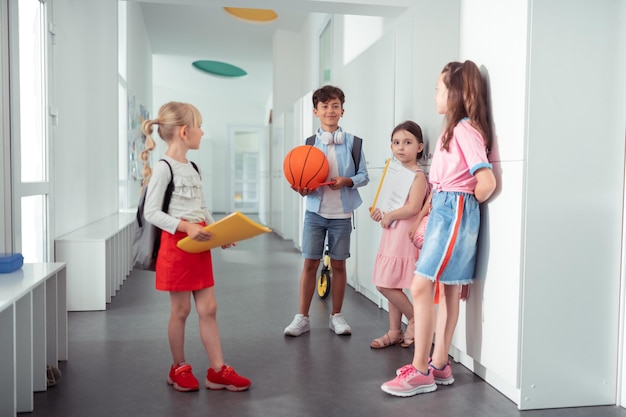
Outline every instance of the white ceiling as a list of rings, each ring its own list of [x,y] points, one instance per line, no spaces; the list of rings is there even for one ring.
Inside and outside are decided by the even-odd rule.
[[[188,84],[190,76],[194,83],[200,83],[199,88],[208,88],[214,94],[226,87],[231,95],[238,92],[262,106],[272,94],[272,64],[273,60],[272,41],[274,32],[279,29],[298,33],[311,13],[349,14],[394,17],[402,13],[414,0],[345,0],[340,3],[324,0],[235,0],[231,1],[215,0],[128,0],[140,3],[153,54],[171,56],[172,61],[179,61],[176,66],[190,73],[179,73],[179,78]],[[214,60],[226,62],[240,67],[248,72],[248,76],[238,79],[236,84],[232,81],[202,73],[190,66],[194,60]],[[250,23],[233,17],[224,12],[223,7],[241,7],[271,9],[278,13],[278,19],[268,23]],[[176,88],[176,80],[172,80],[171,88]]]

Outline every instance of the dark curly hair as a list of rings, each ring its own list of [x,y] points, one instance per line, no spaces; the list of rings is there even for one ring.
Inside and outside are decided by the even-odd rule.
[[[325,103],[334,98],[339,99],[343,107],[345,100],[345,95],[343,91],[339,88],[331,85],[327,85],[320,88],[314,92],[312,99],[313,104],[313,108],[317,108],[317,104],[320,102]]]

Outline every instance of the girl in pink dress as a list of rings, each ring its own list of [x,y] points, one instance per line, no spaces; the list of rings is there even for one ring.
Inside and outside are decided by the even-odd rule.
[[[413,306],[403,289],[410,288],[419,251],[408,238],[410,230],[414,224],[429,194],[430,188],[425,174],[421,169],[418,162],[422,155],[424,146],[421,128],[415,122],[405,121],[394,128],[391,137],[391,148],[394,158],[407,168],[416,173],[405,204],[401,208],[384,213],[378,208],[371,210],[370,217],[381,225],[383,231],[374,267],[373,281],[379,291],[387,298],[389,306],[389,330],[384,335],[373,340],[370,346],[377,349],[399,344],[405,348],[413,344]],[[409,323],[403,335],[401,326],[403,314]]]

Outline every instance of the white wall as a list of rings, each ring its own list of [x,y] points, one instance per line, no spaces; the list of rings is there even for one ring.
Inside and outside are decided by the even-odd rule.
[[[623,66],[624,49],[615,51],[614,43],[622,34],[620,27],[623,23],[620,2],[609,0],[597,2],[556,0],[533,0],[531,11],[527,135],[525,270],[523,286],[522,335],[520,385],[523,407],[605,404],[615,403],[618,338],[619,295],[623,209],[624,165],[625,89],[616,90],[616,80],[624,79],[626,70]],[[585,358],[593,358],[593,366],[585,371],[585,378],[573,381],[568,372]],[[540,363],[546,358],[561,357],[559,361],[549,369]],[[538,381],[542,381],[542,387],[531,388]],[[534,340],[544,340],[543,344],[529,342]]]
[[[50,105],[57,107],[59,112],[58,125],[51,128],[51,135],[54,139],[52,161],[54,189],[54,221],[57,237],[114,213],[118,212],[118,47],[117,43],[118,27],[117,0],[75,2],[67,0],[55,0],[50,3],[51,20],[56,26],[56,42],[51,51],[53,85]],[[151,105],[152,89],[150,47],[139,4],[134,2],[128,2],[128,63],[127,86],[142,104]],[[139,182],[135,182],[129,195],[137,200]]]
[[[621,276],[621,289],[620,293],[621,297],[620,311],[621,335],[621,354],[618,372],[618,379],[621,390],[618,394],[620,399],[618,403],[623,406],[626,404],[626,385],[623,381],[626,371],[625,367],[626,361],[626,351],[625,347],[626,343],[626,270],[622,265]],[[626,50],[626,25],[621,24],[620,28],[621,32],[618,38],[616,48],[622,51]],[[621,77],[616,80],[616,91],[626,92],[626,77]],[[622,259],[626,258],[626,246],[625,242],[626,232],[626,224],[622,224]],[[626,2],[620,2],[622,8],[617,13],[622,22],[626,22]],[[626,69],[626,56],[622,54],[621,59],[619,64],[619,68]],[[623,199],[626,203],[626,194]],[[626,139],[626,131],[625,133],[625,141]]]
[[[127,50],[127,85],[129,89],[140,101],[150,108],[152,104],[152,88],[153,84],[152,65],[152,51],[140,3],[129,1],[127,3]]]
[[[58,109],[58,126],[50,128],[55,141],[52,161],[54,188],[54,227],[57,237],[118,211],[118,178],[117,163],[118,157],[117,73],[117,0],[91,0],[87,1],[55,0],[51,3],[52,15],[51,20],[56,26],[56,44],[51,52],[54,68],[54,102],[48,103]]]
[[[152,53],[146,27],[141,9],[140,2],[126,2],[127,6],[127,76],[126,82],[127,90],[130,94],[134,95],[137,101],[142,104],[148,109],[152,110]],[[129,180],[129,207],[136,207],[138,200],[141,181],[135,180]],[[154,118],[154,113],[150,110],[150,116]]]
[[[275,33],[273,41],[274,59],[273,86],[273,107],[274,125],[271,130],[271,146],[270,165],[272,173],[272,198],[271,202],[272,210],[271,223],[275,231],[283,238],[289,240],[297,240],[298,232],[294,225],[297,213],[289,209],[297,206],[297,194],[290,188],[283,175],[283,165],[284,157],[295,144],[300,144],[305,139],[295,135],[294,128],[294,117],[299,118],[299,112],[294,116],[294,105],[299,99],[298,93],[303,94],[303,81],[311,70],[311,65],[306,65],[312,54],[305,54],[302,45],[311,26],[310,20],[300,33],[296,33],[280,30]]]

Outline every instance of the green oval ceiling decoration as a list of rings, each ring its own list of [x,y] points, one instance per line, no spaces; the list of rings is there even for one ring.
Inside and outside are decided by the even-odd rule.
[[[224,62],[207,60],[202,60],[191,63],[194,67],[202,71],[210,74],[215,75],[226,77],[241,77],[247,75],[246,71],[238,67]]]

